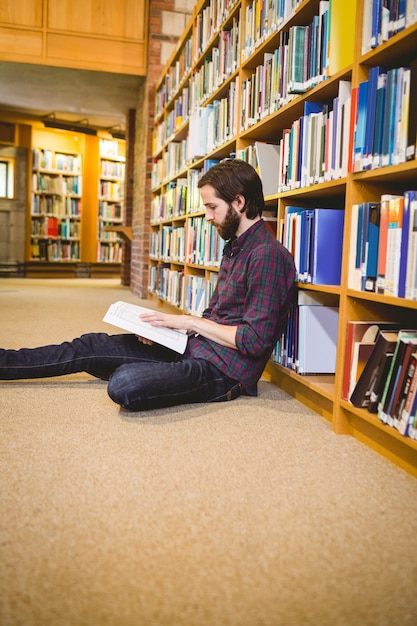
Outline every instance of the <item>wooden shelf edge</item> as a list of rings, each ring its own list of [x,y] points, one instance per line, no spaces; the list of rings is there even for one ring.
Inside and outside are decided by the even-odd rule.
[[[340,407],[347,426],[346,433],[352,436],[392,462],[403,470],[417,478],[417,442],[409,438],[403,436],[395,429],[380,422],[376,417],[364,410],[357,409],[345,401],[342,401]],[[335,424],[335,432],[340,433],[340,431]]]
[[[302,377],[298,375],[290,370],[270,361],[265,368],[264,375],[272,382],[295,398],[329,421],[333,422],[333,393],[325,386],[334,387],[334,377],[328,376]],[[321,384],[318,379],[321,379]]]

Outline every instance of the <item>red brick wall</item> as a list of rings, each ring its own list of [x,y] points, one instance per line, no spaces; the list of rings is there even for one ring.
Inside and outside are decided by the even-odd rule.
[[[186,18],[184,26],[192,10],[192,6],[188,13],[176,10],[174,0],[150,0],[149,13],[148,66],[147,76],[140,90],[135,117],[135,124],[128,124],[128,143],[134,144],[134,177],[132,218],[133,240],[131,248],[131,257],[130,280],[131,291],[141,298],[147,298],[149,246],[150,232],[149,228],[151,204],[152,132],[154,121],[155,95],[155,86],[161,74],[165,61],[161,59],[162,46],[167,42],[173,44],[178,40],[177,36],[167,33],[163,33],[163,13],[169,12],[185,14]]]

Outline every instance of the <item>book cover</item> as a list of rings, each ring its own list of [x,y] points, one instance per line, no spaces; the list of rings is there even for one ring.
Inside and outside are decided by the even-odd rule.
[[[393,352],[397,343],[398,335],[398,331],[379,330],[373,350],[353,391],[349,399],[354,406],[362,408],[368,407],[372,393],[376,394],[380,386],[380,381],[383,373],[386,360],[386,355]],[[375,397],[372,401],[375,402]]]
[[[378,80],[376,100],[375,120],[375,124],[373,142],[373,151],[372,168],[380,167],[382,163],[382,142],[384,123],[386,94],[387,86],[387,72],[384,72],[379,75]]]
[[[340,285],[342,254],[344,211],[340,209],[317,208],[313,210],[312,257],[312,284],[335,285]]]
[[[403,330],[399,331],[393,357],[382,395],[379,403],[378,404],[378,416],[381,421],[385,423],[390,423],[390,413],[393,391],[399,375],[399,369],[402,364],[402,359],[406,344],[417,339],[417,330],[412,329],[410,330]]]
[[[370,340],[374,343],[379,330],[379,322],[356,320],[349,320],[347,323],[345,348],[343,373],[342,396],[343,399],[348,400],[352,392],[354,387],[351,382],[353,377],[351,373],[354,368],[352,365],[354,357],[355,345],[363,341],[369,342]]]
[[[411,388],[412,383],[416,370],[417,362],[416,343],[411,343],[407,345],[404,357],[402,369],[402,378],[398,385],[398,392],[397,392],[393,402],[392,414],[393,424],[401,434],[405,435],[408,423],[408,418],[403,413]]]
[[[398,297],[406,297],[407,270],[408,264],[408,255],[410,243],[411,222],[410,224],[411,216],[412,202],[416,196],[416,192],[412,191],[406,191],[404,194],[403,211],[401,240],[399,264],[398,291]]]
[[[387,236],[386,257],[385,280],[385,287],[384,291],[385,295],[389,295],[398,296],[398,286],[400,262],[402,227],[404,203],[404,196],[391,196],[388,202],[388,225]]]
[[[359,82],[357,100],[357,117],[356,128],[354,134],[354,171],[361,171],[363,168],[365,149],[365,145],[366,127],[368,115],[367,105],[368,95],[368,81]]]
[[[417,300],[417,191],[410,191],[405,193],[406,202],[408,198],[410,206],[409,229],[409,235],[407,261],[406,288],[406,298]]]
[[[338,329],[339,311],[337,307],[333,307],[312,305],[299,305],[299,311],[298,364],[297,370],[299,374],[334,374],[336,365],[337,333]]]
[[[257,163],[259,169],[259,173],[262,183],[264,195],[267,196],[273,195],[278,193],[278,174],[280,166],[280,152],[279,145],[261,142],[255,142],[255,147]]]

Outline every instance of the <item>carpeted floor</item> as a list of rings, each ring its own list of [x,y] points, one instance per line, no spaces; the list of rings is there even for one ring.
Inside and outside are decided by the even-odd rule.
[[[417,623],[417,481],[352,438],[333,434],[329,424],[272,384],[262,380],[258,398],[244,397],[227,404],[191,405],[138,414],[121,411],[106,395],[106,385],[81,374],[65,378],[36,381],[0,382],[1,447],[0,452],[0,625],[5,626],[413,626]],[[119,299],[137,301],[118,281],[0,279],[1,346],[10,348],[61,341],[90,330],[114,330],[100,320],[110,303]]]

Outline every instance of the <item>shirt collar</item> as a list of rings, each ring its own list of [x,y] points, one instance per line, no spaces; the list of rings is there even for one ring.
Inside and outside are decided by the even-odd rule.
[[[246,243],[254,233],[259,228],[262,223],[262,220],[258,220],[243,233],[238,238],[234,238],[230,240],[225,244],[223,252],[223,256],[229,257],[233,257],[237,255],[239,251],[243,249]]]

